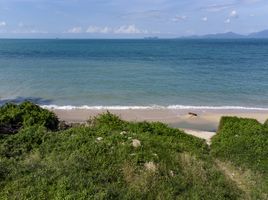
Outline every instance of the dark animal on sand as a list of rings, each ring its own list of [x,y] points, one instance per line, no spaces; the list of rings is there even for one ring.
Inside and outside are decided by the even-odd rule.
[[[196,117],[199,116],[195,113],[191,112],[187,113],[192,116]]]

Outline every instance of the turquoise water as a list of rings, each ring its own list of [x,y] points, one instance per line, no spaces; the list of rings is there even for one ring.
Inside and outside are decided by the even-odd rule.
[[[90,107],[95,106],[172,106],[178,108],[185,106],[227,107],[231,106],[240,107],[249,107],[268,108],[268,40],[0,40],[0,104],[10,100],[17,102],[28,99],[43,105],[74,106],[81,106],[86,105]]]

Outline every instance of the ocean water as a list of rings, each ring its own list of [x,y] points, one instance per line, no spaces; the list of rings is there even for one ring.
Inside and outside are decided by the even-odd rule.
[[[41,105],[51,106],[56,105],[66,109],[78,106],[85,106],[82,108],[100,108],[104,107],[125,109],[130,107],[135,108],[153,108],[157,107],[166,108],[226,108],[249,109],[253,108],[268,109],[268,40],[178,40],[68,40],[56,39],[54,40],[0,40],[0,104],[10,101],[20,102],[24,100],[31,100]]]

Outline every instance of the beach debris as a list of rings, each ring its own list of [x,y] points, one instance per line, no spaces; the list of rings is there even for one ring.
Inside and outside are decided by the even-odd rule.
[[[174,177],[174,173],[171,169],[169,172],[169,173],[171,177]]]
[[[120,135],[126,135],[128,133],[126,131],[122,131],[121,133],[120,131]]]
[[[155,166],[154,162],[146,162],[144,165],[146,169],[147,170],[153,172],[155,172],[157,169],[156,164]]]
[[[199,116],[198,115],[198,114],[191,112],[189,112],[188,115],[195,117]]]
[[[132,140],[132,146],[135,148],[139,148],[137,147],[141,146],[141,142],[139,140],[135,139]]]
[[[100,141],[104,139],[102,137],[98,137],[97,140],[98,141]]]

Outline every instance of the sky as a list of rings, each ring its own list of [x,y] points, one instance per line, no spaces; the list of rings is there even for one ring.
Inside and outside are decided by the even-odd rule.
[[[155,36],[169,38],[194,35],[199,35],[228,32],[232,31],[241,34],[245,34],[268,29],[268,0],[0,0],[0,37],[5,38],[22,38],[26,37],[41,38],[53,38],[57,37],[76,38],[139,38]]]

